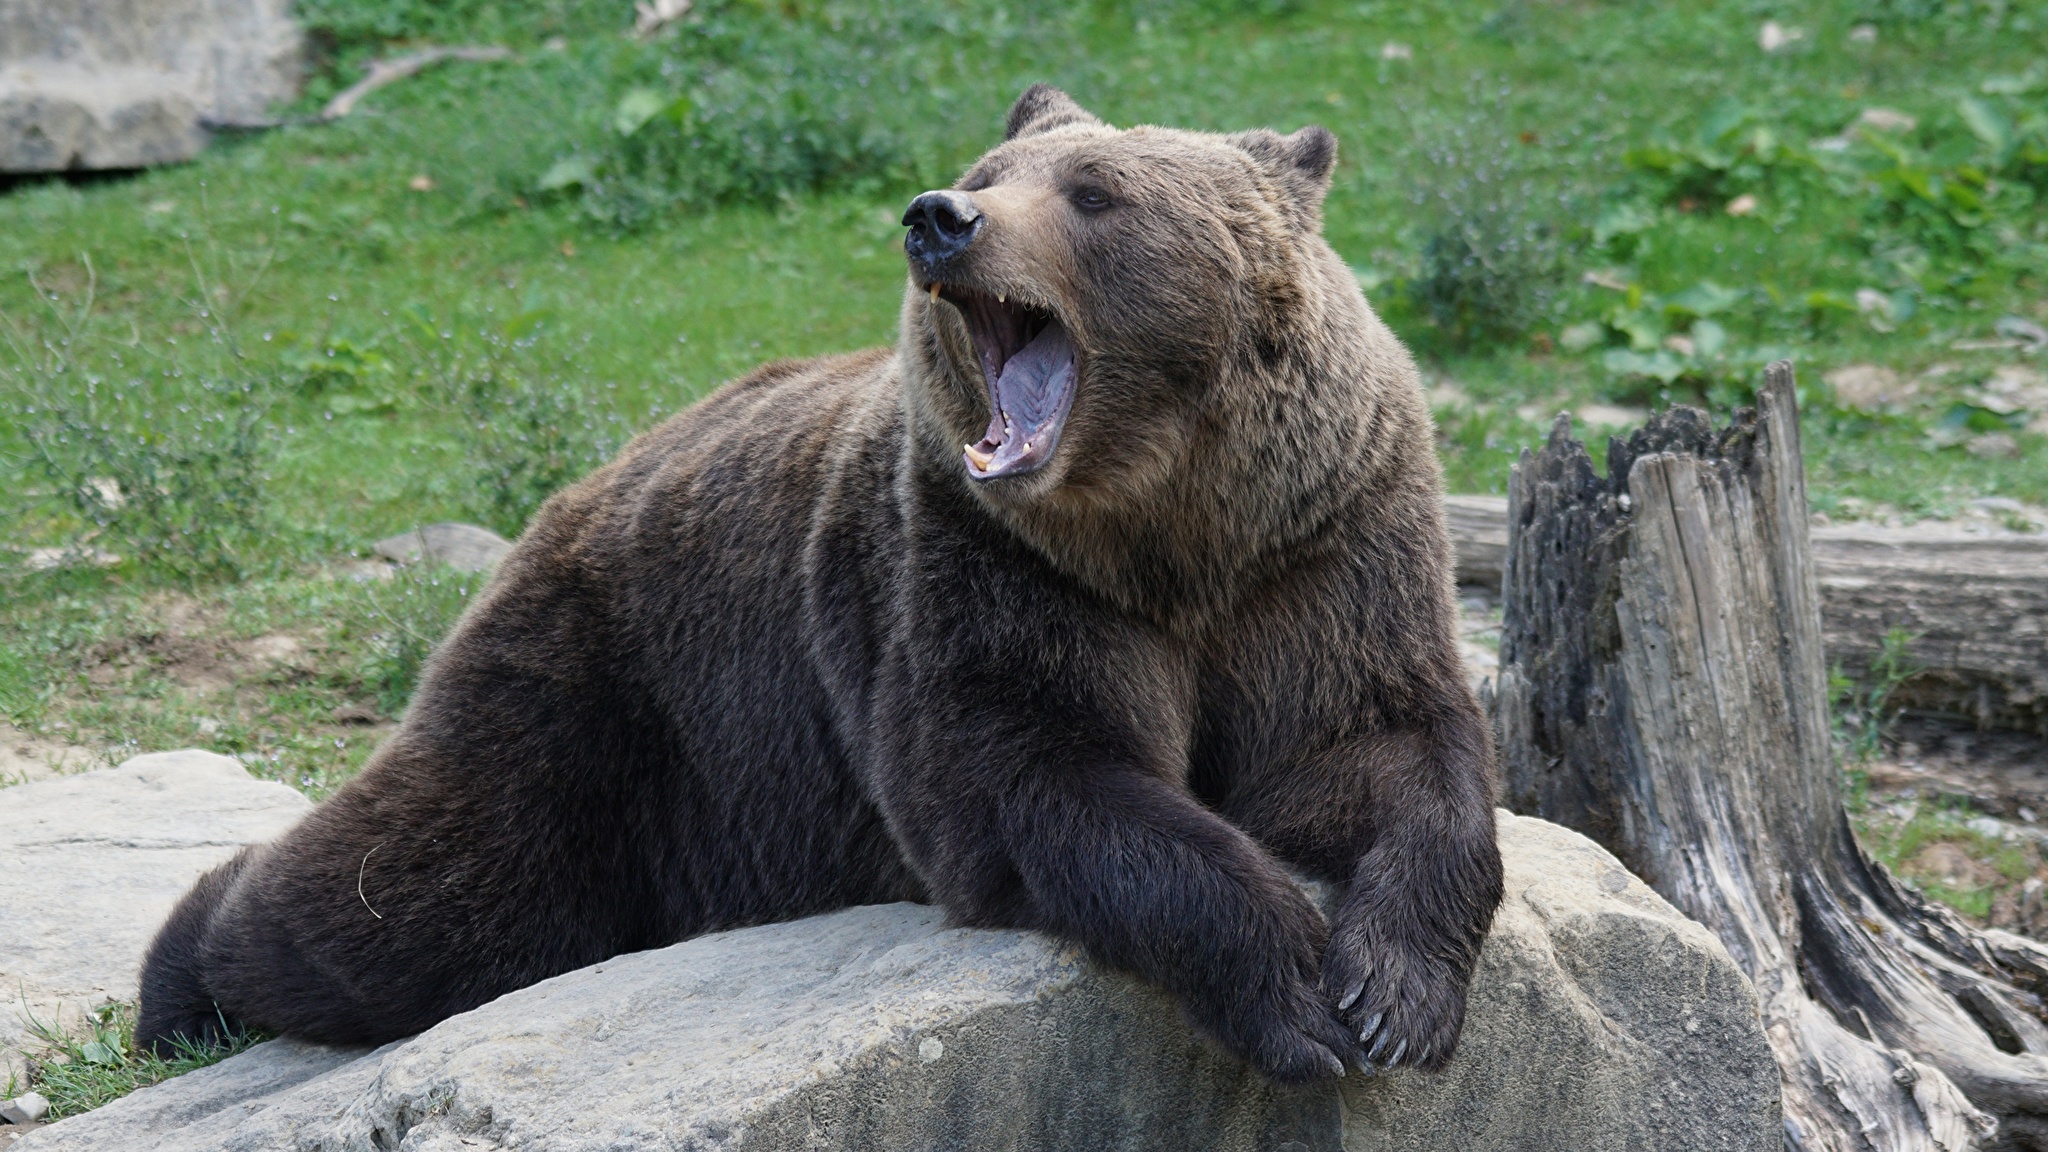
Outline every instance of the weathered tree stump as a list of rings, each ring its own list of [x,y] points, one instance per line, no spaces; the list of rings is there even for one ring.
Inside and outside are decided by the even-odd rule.
[[[1677,906],[1715,931],[1755,984],[1782,1076],[1788,1149],[1802,1150],[2048,1149],[2048,1032],[2041,995],[2048,990],[2048,948],[2005,932],[1976,930],[1904,886],[1858,848],[1846,818],[1830,736],[1822,638],[1790,364],[1771,365],[1759,404],[1719,431],[1698,410],[1675,407],[1609,450],[1609,477],[1599,477],[1562,416],[1540,454],[1524,453],[1511,482],[1504,632],[1496,703],[1507,805],[1578,829],[1606,845]]]

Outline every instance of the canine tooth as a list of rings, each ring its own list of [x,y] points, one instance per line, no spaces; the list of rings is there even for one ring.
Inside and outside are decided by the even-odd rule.
[[[931,301],[935,303],[938,301],[941,285],[935,281],[929,288]]]
[[[998,299],[999,303],[1006,303],[1006,294],[998,293]]]
[[[993,454],[983,452],[972,445],[963,445],[965,453],[978,471],[986,472],[993,460]]]

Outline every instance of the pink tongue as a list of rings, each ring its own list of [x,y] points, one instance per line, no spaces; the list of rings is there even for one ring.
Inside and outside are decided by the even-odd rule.
[[[1028,344],[1009,359],[994,386],[996,413],[978,450],[993,454],[985,471],[968,459],[969,474],[980,479],[1028,472],[1042,465],[1055,449],[1073,398],[1075,374],[1074,350],[1062,326],[1055,320]]]

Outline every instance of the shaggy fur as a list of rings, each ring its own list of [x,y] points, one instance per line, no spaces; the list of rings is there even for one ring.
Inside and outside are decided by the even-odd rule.
[[[1055,90],[1035,87],[1011,111],[1008,136],[955,186],[983,217],[965,251],[912,264],[898,349],[764,367],[635,441],[620,458],[548,503],[433,661],[403,724],[362,773],[278,842],[250,850],[199,882],[160,932],[144,968],[141,1045],[242,1024],[325,1042],[369,1044],[404,1036],[544,977],[699,934],[887,900],[937,901],[958,924],[1042,929],[1170,988],[1213,1039],[1281,1081],[1341,1073],[1344,1061],[1441,1067],[1458,1039],[1468,979],[1502,889],[1490,807],[1491,738],[1460,673],[1438,467],[1413,365],[1319,233],[1335,142],[1323,129],[1224,136],[1105,126]],[[1065,323],[1081,367],[1062,441],[1043,468],[998,480],[973,479],[960,453],[989,424],[991,401],[961,305],[980,292],[1023,303]],[[1349,883],[1328,924],[1287,872]]]

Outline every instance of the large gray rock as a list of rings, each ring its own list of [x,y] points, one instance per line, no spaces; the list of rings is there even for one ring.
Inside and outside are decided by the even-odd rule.
[[[1509,892],[1479,968],[1464,1045],[1446,1074],[1400,1073],[1307,1090],[1276,1090],[1190,1034],[1167,995],[1033,934],[945,928],[938,911],[910,905],[859,908],[808,920],[722,934],[616,959],[539,984],[371,1053],[279,1041],[43,1130],[19,1143],[18,1152],[100,1149],[565,1150],[742,1149],[1140,1149],[1335,1152],[1339,1149],[1524,1150],[1779,1149],[1778,1079],[1750,989],[1717,941],[1572,831],[1501,813]]]
[[[1481,956],[1458,1056],[1441,1075],[1406,1073],[1345,1085],[1347,1152],[1410,1150],[1557,1150],[1561,1152],[1739,1149],[1779,1151],[1783,1145],[1778,1068],[1765,1040],[1753,989],[1710,931],[1677,911],[1591,840],[1552,823],[1499,812],[1507,894]]]
[[[300,81],[302,36],[287,14],[288,0],[0,0],[0,171],[22,172],[137,167],[190,159],[206,144],[204,122],[245,123],[263,120],[271,104],[295,96]]]
[[[6,894],[0,913],[0,1085],[21,1068],[20,1047],[28,1037],[25,1012],[47,1022],[75,1023],[81,1013],[108,1001],[134,1001],[142,950],[177,900],[201,874],[249,843],[272,840],[312,807],[303,795],[282,784],[256,780],[235,760],[199,750],[139,756],[112,768],[0,787],[0,882]]]

